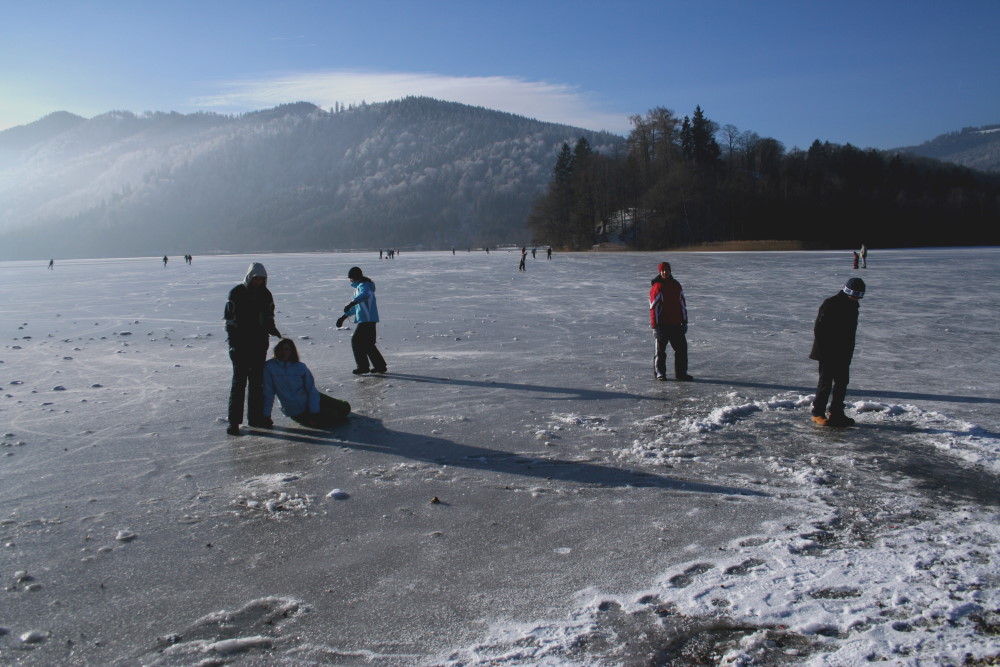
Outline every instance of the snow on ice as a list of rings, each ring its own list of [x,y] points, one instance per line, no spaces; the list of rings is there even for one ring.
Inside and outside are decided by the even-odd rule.
[[[157,257],[98,260],[0,263],[0,452],[0,662],[18,664],[239,664],[522,665],[714,664],[728,665],[989,664],[1000,656],[1000,572],[995,561],[1000,530],[1000,250],[988,248],[871,251],[848,402],[854,429],[823,429],[808,419],[817,368],[807,357],[817,306],[854,274],[849,252],[553,254],[517,271],[518,253],[405,253],[381,262],[375,253],[203,257],[165,267]],[[221,317],[225,296],[252,260],[266,264],[282,333],[296,340],[321,389],[352,404],[349,422],[326,432],[301,427],[275,411],[275,429],[225,435],[230,368]],[[657,263],[668,259],[685,290],[691,315],[691,383],[654,381],[646,296]],[[350,294],[346,273],[355,264],[375,280],[379,302],[379,344],[390,365],[386,376],[352,376],[351,328],[334,324]]]

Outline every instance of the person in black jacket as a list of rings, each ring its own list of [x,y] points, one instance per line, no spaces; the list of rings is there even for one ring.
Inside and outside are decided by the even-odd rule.
[[[240,428],[244,415],[244,401],[247,401],[249,426],[267,429],[274,425],[271,419],[263,414],[263,370],[269,346],[269,336],[282,337],[275,324],[273,296],[266,286],[267,274],[263,264],[253,263],[249,268],[242,284],[236,286],[230,291],[224,314],[228,338],[230,358],[233,364],[233,375],[229,402],[227,434],[240,436]]]
[[[840,293],[825,300],[820,307],[814,326],[814,340],[809,358],[819,362],[819,379],[812,409],[812,419],[819,424],[838,427],[851,426],[856,422],[844,414],[844,401],[849,381],[849,371],[854,351],[859,309],[859,300],[864,296],[866,285],[860,278],[850,278]],[[828,417],[827,412],[828,400],[830,400]]]

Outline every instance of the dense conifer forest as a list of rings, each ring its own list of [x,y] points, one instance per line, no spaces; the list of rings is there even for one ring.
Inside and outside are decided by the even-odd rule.
[[[661,107],[631,119],[633,127],[623,151],[617,155],[596,154],[585,138],[563,145],[557,158],[547,192],[536,201],[528,219],[537,243],[582,250],[604,240],[639,249],[660,249],[708,242],[774,239],[802,241],[805,247],[858,247],[861,243],[881,247],[948,245],[991,245],[1000,243],[1000,176],[920,157],[815,141],[807,150],[787,150],[780,142],[729,126],[719,127],[698,107],[690,117],[679,118],[671,111]]]

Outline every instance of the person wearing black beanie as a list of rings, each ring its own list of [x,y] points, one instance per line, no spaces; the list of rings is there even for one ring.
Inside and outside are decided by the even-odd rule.
[[[836,427],[853,426],[854,420],[846,416],[844,402],[849,381],[850,367],[854,352],[860,300],[865,295],[866,285],[861,278],[851,278],[837,294],[825,300],[820,307],[814,325],[814,339],[809,358],[819,362],[819,378],[815,397],[812,407],[812,420],[821,425]],[[829,400],[829,415],[826,409]]]

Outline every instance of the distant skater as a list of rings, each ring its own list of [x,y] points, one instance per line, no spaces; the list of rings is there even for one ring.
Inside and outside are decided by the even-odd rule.
[[[269,428],[274,424],[263,412],[263,370],[269,345],[269,336],[282,337],[275,324],[273,296],[267,287],[267,272],[261,263],[252,263],[249,268],[243,282],[232,289],[225,307],[224,316],[233,370],[228,413],[228,435],[239,436],[244,414],[244,402],[247,403],[249,426]]]
[[[862,269],[867,269],[867,256],[868,252],[866,246],[862,244],[860,252],[861,258],[861,262]]]
[[[54,259],[50,259],[50,261],[48,264],[48,268],[49,270],[53,270],[54,268]]]
[[[551,260],[552,256],[552,249],[553,248],[549,247],[547,249],[547,259],[550,260]]]
[[[327,428],[343,421],[350,412],[349,402],[333,398],[317,390],[313,375],[306,365],[300,361],[296,346],[292,340],[283,338],[275,345],[272,358],[265,362],[263,376],[263,418],[270,420],[275,397],[278,398],[283,413],[295,421],[306,426],[317,428]]]
[[[162,260],[164,268],[165,266],[166,268],[168,261],[168,257],[165,255]]]
[[[854,352],[860,300],[864,296],[866,285],[861,278],[851,278],[836,295],[825,300],[820,307],[814,325],[814,340],[809,358],[819,362],[819,378],[812,408],[812,420],[821,425],[835,427],[852,426],[856,422],[845,415],[845,400],[849,378],[850,366]],[[828,416],[827,411],[827,401],[830,400]]]
[[[522,247],[521,252],[519,265],[518,270],[521,271],[526,271],[526,262],[527,252],[526,247]]]
[[[537,248],[538,247],[533,247],[531,253],[533,259],[535,259],[536,258]]]
[[[353,267],[348,271],[348,276],[355,291],[353,300],[343,308],[344,315],[337,319],[337,326],[341,327],[346,319],[353,315],[356,326],[352,339],[352,349],[357,367],[351,372],[357,375],[366,374],[370,372],[381,373],[387,372],[387,364],[376,345],[376,325],[379,321],[374,282],[363,274],[359,267]]]
[[[654,372],[657,380],[666,380],[666,347],[669,342],[674,352],[674,368],[676,380],[691,381],[695,378],[688,374],[688,348],[686,338],[688,323],[688,314],[682,286],[672,275],[671,265],[667,262],[661,262],[658,267],[659,275],[652,279],[649,297],[650,320],[655,339]]]
[[[853,251],[853,269],[857,270],[859,267],[859,255],[858,251]]]

